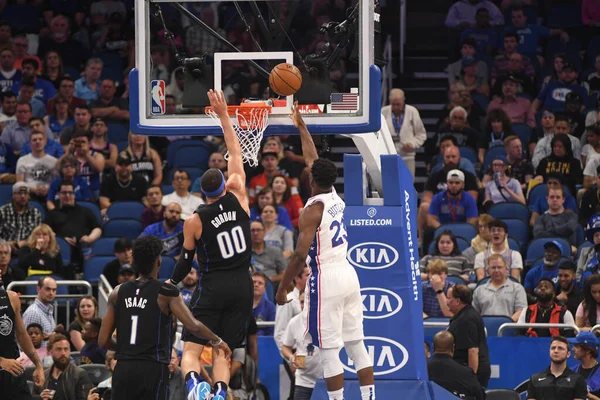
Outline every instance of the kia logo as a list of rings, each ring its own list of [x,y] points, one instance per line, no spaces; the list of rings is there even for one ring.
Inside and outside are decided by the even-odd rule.
[[[397,251],[391,246],[387,244],[378,242],[365,242],[352,246],[348,251],[347,257],[350,263],[356,267],[371,270],[375,270],[388,268],[398,261],[399,256]]]
[[[363,316],[367,319],[383,319],[391,317],[400,311],[403,303],[401,297],[397,294],[387,289],[373,287],[361,289],[361,296],[363,307]]]
[[[363,338],[368,353],[373,363],[374,376],[379,376],[391,374],[399,370],[407,364],[409,358],[409,354],[406,348],[398,342],[387,338],[373,336]],[[342,349],[340,355],[340,360],[342,361],[344,370],[356,374],[353,362],[348,356],[346,352]]]

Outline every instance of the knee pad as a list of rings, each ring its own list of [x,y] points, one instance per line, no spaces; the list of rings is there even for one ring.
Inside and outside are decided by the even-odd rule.
[[[346,342],[344,345],[347,353],[349,357],[353,362],[355,366],[356,371],[359,371],[365,368],[374,366],[364,344],[363,340],[359,340],[357,341]]]
[[[321,361],[323,366],[324,378],[328,378],[342,374],[343,374],[343,365],[339,358],[339,348],[333,348],[329,349],[321,349],[320,351]]]

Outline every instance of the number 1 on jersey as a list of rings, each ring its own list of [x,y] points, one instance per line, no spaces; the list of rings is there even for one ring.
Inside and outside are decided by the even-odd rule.
[[[131,318],[132,323],[131,328],[130,343],[131,345],[135,345],[137,334],[138,316],[136,315],[132,315]]]
[[[330,226],[330,230],[335,230],[332,240],[332,247],[336,247],[342,244],[347,241],[347,232],[342,218],[341,222],[336,220],[333,221]]]

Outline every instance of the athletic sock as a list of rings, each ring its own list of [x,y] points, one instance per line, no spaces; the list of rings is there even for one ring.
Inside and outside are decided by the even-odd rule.
[[[191,371],[186,374],[185,378],[186,386],[188,393],[192,392],[197,385],[203,381],[203,379],[200,374],[194,371]]]
[[[360,386],[361,396],[361,400],[375,400],[375,389],[374,385],[366,385],[364,386]]]
[[[335,391],[328,391],[329,400],[344,400],[344,394],[343,396],[344,391],[343,387],[342,389]]]
[[[214,385],[213,394],[215,398],[218,396],[222,396],[223,399],[226,399],[228,386],[225,382],[221,381],[214,383]]]

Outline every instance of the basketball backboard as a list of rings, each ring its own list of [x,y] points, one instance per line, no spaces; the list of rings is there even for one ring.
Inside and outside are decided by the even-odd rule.
[[[375,132],[380,128],[380,72],[374,61],[376,54],[375,33],[379,20],[377,0],[277,0],[235,1],[227,0],[209,1],[135,0],[136,50],[136,68],[130,72],[130,128],[135,133],[153,135],[217,135],[222,133],[220,126],[203,111],[208,104],[207,89],[223,89],[230,105],[253,101],[270,101],[272,109],[266,134],[297,134],[288,114],[295,99],[298,103],[312,134],[341,134]],[[268,77],[273,66],[284,62],[296,65],[303,73],[303,85],[294,96],[280,97],[269,88]],[[171,95],[175,97],[176,109],[172,107]]]

